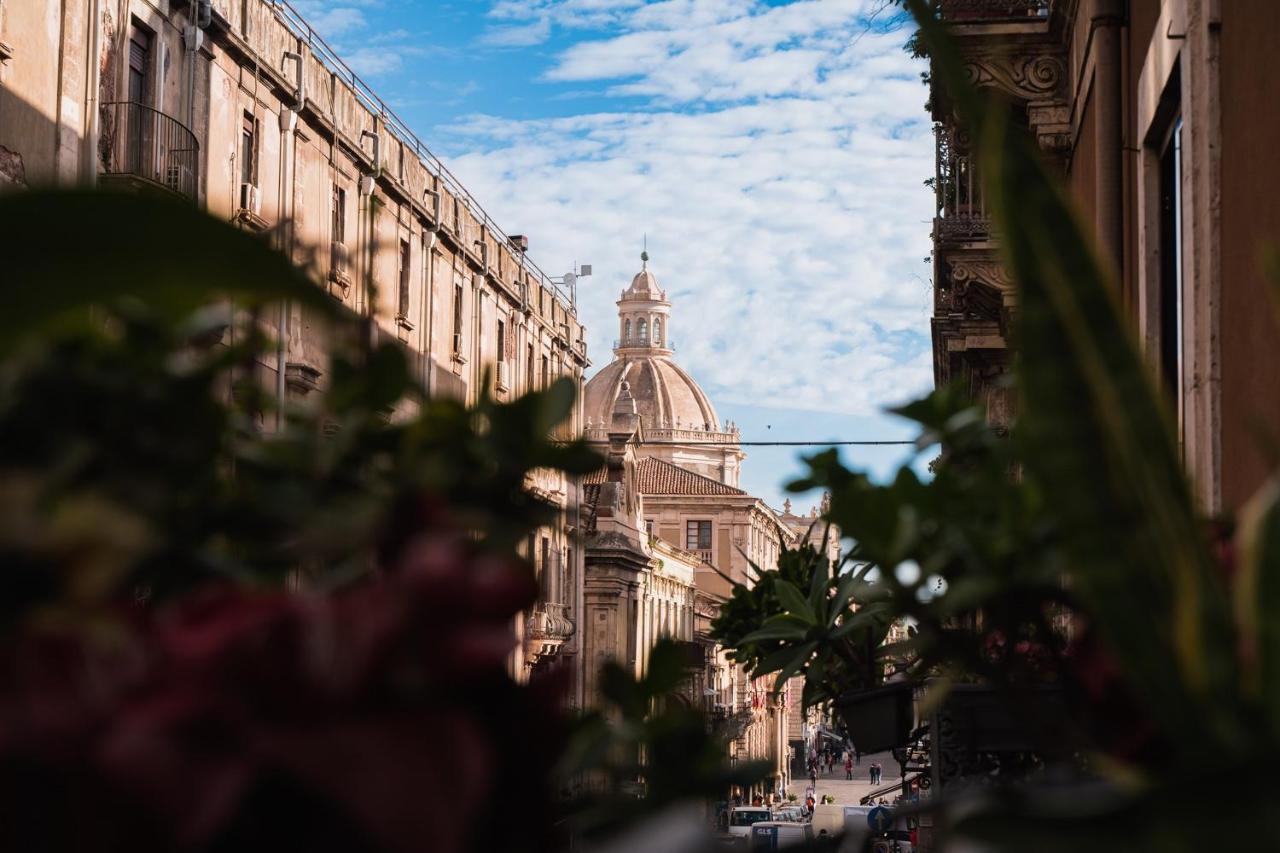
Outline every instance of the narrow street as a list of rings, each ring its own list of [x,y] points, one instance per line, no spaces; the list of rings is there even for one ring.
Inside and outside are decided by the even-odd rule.
[[[858,804],[861,798],[871,792],[900,780],[898,764],[890,752],[869,755],[862,755],[860,763],[853,766],[853,780],[847,780],[843,763],[838,763],[829,774],[823,770],[819,772],[815,799],[820,800],[823,795],[832,795],[838,804]],[[880,785],[872,785],[870,779],[870,766],[878,760],[883,769],[883,778]],[[809,778],[794,780],[792,789],[802,800],[809,785]]]

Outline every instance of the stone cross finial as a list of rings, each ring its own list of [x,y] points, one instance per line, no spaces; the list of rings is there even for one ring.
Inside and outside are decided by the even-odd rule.
[[[784,514],[791,515],[792,504],[790,500],[786,499],[783,506]]]

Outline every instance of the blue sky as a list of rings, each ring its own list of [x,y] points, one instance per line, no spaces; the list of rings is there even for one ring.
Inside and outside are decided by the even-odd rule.
[[[609,362],[619,293],[638,269],[642,235],[647,234],[652,267],[674,304],[669,333],[678,343],[677,360],[699,380],[724,419],[738,422],[746,440],[837,440],[913,438],[910,426],[882,413],[884,408],[919,395],[931,387],[927,253],[932,200],[921,182],[933,172],[933,146],[920,65],[900,50],[906,34],[881,0],[293,0],[301,12],[455,172],[506,231],[530,236],[530,256],[552,275],[569,270],[575,261],[594,264],[594,276],[579,282],[579,305],[596,369]],[[780,485],[802,471],[796,448],[749,448],[742,485],[778,507],[785,496]],[[907,448],[848,448],[846,460],[884,476],[906,455]]]

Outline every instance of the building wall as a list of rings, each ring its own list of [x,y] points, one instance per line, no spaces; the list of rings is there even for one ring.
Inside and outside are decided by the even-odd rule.
[[[1280,17],[1268,0],[1056,0],[1048,17],[1000,23],[957,19],[952,31],[973,68],[996,68],[978,78],[1012,96],[1052,163],[1061,165],[1069,189],[1104,258],[1113,261],[1119,274],[1120,299],[1177,423],[1185,462],[1202,509],[1208,513],[1237,510],[1267,477],[1275,460],[1267,455],[1280,433],[1280,366],[1265,354],[1278,329],[1259,262],[1261,248],[1280,230],[1279,169],[1268,142],[1280,120],[1280,74],[1267,50],[1280,42]],[[1161,374],[1162,330],[1160,157],[1176,117],[1182,120],[1182,174],[1180,179],[1182,328],[1179,333],[1181,373],[1172,382]],[[960,323],[938,310],[934,323],[936,374],[943,377]],[[1001,73],[1005,63],[1016,73],[1024,57],[1035,56],[1048,71],[1041,91],[1029,91],[1025,75]],[[937,284],[942,295],[955,286],[944,269]],[[935,117],[946,126],[947,115],[935,92]],[[980,15],[1000,17],[1003,5],[993,4]],[[984,377],[974,394],[981,396],[993,377]],[[977,246],[960,250],[979,260]],[[1002,286],[999,275],[990,275],[988,284]]]
[[[0,191],[7,186],[97,181],[161,192],[142,180],[104,175],[105,151],[98,141],[119,125],[109,103],[126,100],[130,27],[151,33],[145,102],[190,130],[199,142],[199,173],[193,200],[214,216],[253,230],[271,230],[275,243],[343,305],[373,320],[381,339],[400,341],[430,392],[475,402],[488,375],[494,396],[504,400],[568,375],[580,389],[587,362],[583,331],[573,307],[432,155],[292,12],[267,0],[214,0],[212,25],[197,33],[189,4],[157,0],[6,0],[0,3]],[[257,370],[262,382],[297,403],[326,386],[328,337],[322,324],[295,305],[272,320],[287,342],[282,358],[263,356]],[[580,495],[576,481],[545,470],[532,476],[530,487],[562,509],[558,522],[538,534],[551,538],[565,577],[563,605],[571,616],[581,613],[581,549],[572,546]],[[242,137],[246,115],[254,125],[259,210],[241,209]],[[344,189],[345,265],[334,251],[334,187]],[[401,240],[408,243],[407,310],[400,311]],[[579,406],[558,434],[580,436],[583,423]],[[524,645],[512,657],[513,672],[523,674],[530,657]],[[461,324],[454,338],[454,286],[461,286]],[[576,634],[563,643],[562,653],[571,657],[579,651]],[[505,323],[505,352],[497,350],[497,321]]]
[[[1280,73],[1276,69],[1276,50],[1280,42],[1280,8],[1267,0],[1232,0],[1220,4],[1222,15],[1221,40],[1222,208],[1222,393],[1223,503],[1230,508],[1240,506],[1260,485],[1275,464],[1274,448],[1280,444],[1280,361],[1272,356],[1280,330],[1280,307],[1270,297],[1278,292],[1259,267],[1263,247],[1280,248],[1280,166],[1273,141],[1280,135]]]

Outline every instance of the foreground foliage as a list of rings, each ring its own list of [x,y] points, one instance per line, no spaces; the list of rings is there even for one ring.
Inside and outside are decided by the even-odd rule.
[[[1269,768],[1280,753],[1280,487],[1273,477],[1235,522],[1200,517],[1187,482],[1167,408],[1115,303],[1116,286],[1026,132],[1009,122],[1007,105],[979,94],[967,82],[959,56],[926,3],[910,0],[924,47],[973,138],[1008,269],[1018,288],[1014,317],[1018,422],[1008,437],[986,426],[984,416],[945,389],[898,411],[921,426],[920,449],[941,447],[931,478],[922,478],[912,463],[883,485],[845,467],[833,451],[812,457],[796,489],[826,488],[831,494],[829,518],[857,543],[848,563],[831,574],[811,554],[791,553],[759,582],[780,595],[739,589],[717,628],[756,673],[806,674],[808,701],[830,701],[848,690],[874,686],[894,671],[932,688],[923,710],[937,708],[950,682],[974,679],[994,686],[1031,737],[1044,734],[1019,699],[1021,688],[1052,683],[1061,689],[1071,721],[1068,738],[1036,741],[1040,759],[1058,764],[1054,778],[1075,780],[1065,788],[1031,784],[1037,776],[996,779],[985,800],[969,806],[950,831],[1007,850],[1202,850],[1234,845],[1267,850],[1280,844],[1280,833],[1264,815],[1280,788]],[[1224,780],[1231,793],[1210,798],[1224,819],[1203,820],[1204,780]],[[910,623],[911,639],[895,646],[880,645],[886,619]],[[877,665],[849,656],[847,648],[876,648]],[[813,585],[793,586],[798,561]]]

